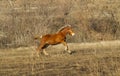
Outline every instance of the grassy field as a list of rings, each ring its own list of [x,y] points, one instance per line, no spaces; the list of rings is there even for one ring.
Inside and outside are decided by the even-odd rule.
[[[0,49],[0,76],[120,76],[120,41],[118,40],[114,41],[112,41],[89,43],[70,43],[68,44],[70,48],[73,52],[71,55],[64,51],[64,46],[62,45],[49,46],[46,50],[50,55],[49,56],[45,56],[41,54],[40,57],[36,57],[34,54],[33,56],[34,50],[35,52],[34,47],[23,47],[12,49],[14,48],[8,49]]]

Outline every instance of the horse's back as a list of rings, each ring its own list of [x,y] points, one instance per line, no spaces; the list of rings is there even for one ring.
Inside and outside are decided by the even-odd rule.
[[[63,35],[57,34],[47,34],[42,37],[42,41],[49,44],[57,44],[63,41],[64,39],[65,38],[61,36]]]

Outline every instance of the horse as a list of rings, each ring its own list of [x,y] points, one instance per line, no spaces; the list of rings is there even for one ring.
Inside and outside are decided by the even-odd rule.
[[[45,51],[45,47],[46,49],[49,45],[53,45],[60,44],[60,43],[64,45],[65,46],[65,50],[69,52],[68,53],[72,54],[71,53],[71,52],[68,47],[66,40],[66,35],[68,34],[72,36],[76,35],[75,34],[73,31],[72,27],[70,26],[72,25],[65,25],[65,26],[60,28],[56,33],[52,34],[47,34],[39,37],[39,36],[34,38],[36,41],[36,39],[40,41],[40,43],[36,49],[37,53],[38,57],[39,56],[39,52],[41,51],[45,54],[43,55],[50,55]]]

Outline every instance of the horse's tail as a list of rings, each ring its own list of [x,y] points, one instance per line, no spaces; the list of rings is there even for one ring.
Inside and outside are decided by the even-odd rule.
[[[42,38],[42,36],[36,36],[35,35],[34,40],[38,40]]]
[[[35,44],[35,46],[39,47],[38,46],[40,45],[40,41],[42,37],[43,36],[34,36]]]

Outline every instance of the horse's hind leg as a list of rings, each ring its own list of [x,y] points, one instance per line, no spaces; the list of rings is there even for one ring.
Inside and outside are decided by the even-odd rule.
[[[50,45],[48,44],[47,44],[42,47],[44,55],[50,55],[45,51],[45,47],[46,48]]]
[[[37,53],[37,57],[39,57],[39,52],[37,47],[36,55]]]
[[[39,58],[39,53],[42,49],[44,46],[42,43],[36,50],[37,55]]]
[[[46,48],[50,45],[46,44],[41,44],[37,49],[37,54],[39,57],[39,53],[40,51],[44,53],[44,55],[50,55],[45,51],[45,47]]]

